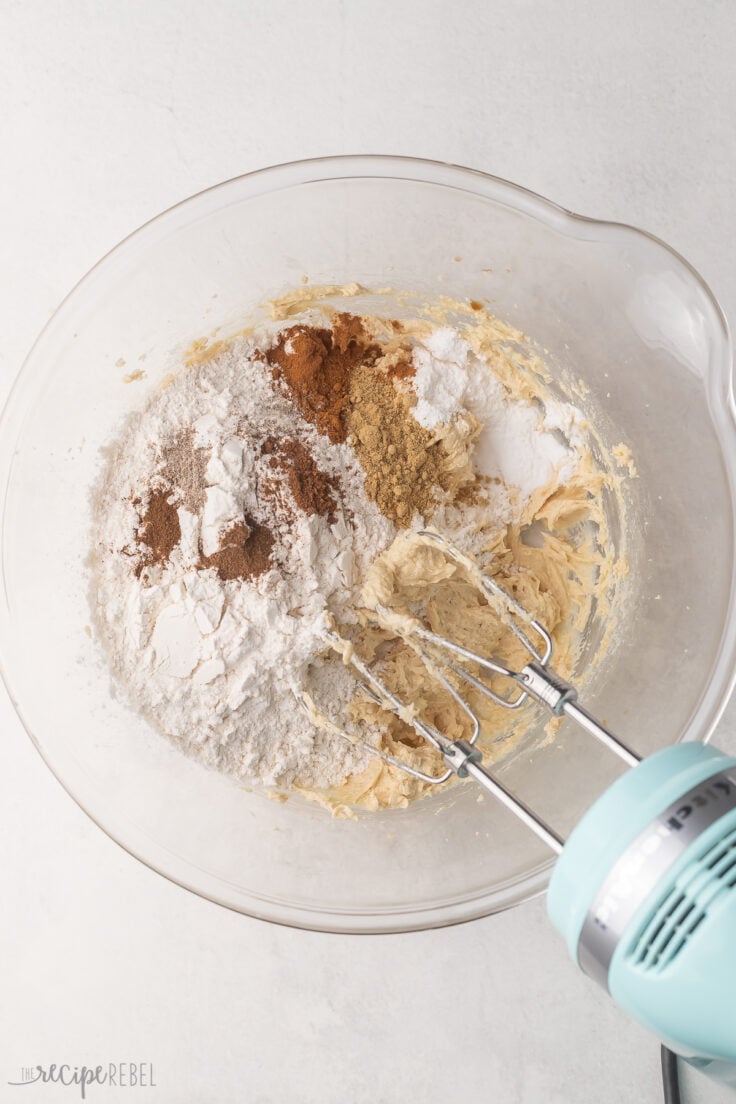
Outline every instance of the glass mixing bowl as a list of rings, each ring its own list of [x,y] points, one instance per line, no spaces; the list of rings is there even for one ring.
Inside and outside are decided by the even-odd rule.
[[[611,444],[621,439],[632,448],[639,476],[630,483],[642,532],[629,549],[636,597],[621,627],[622,641],[586,688],[585,704],[644,754],[675,740],[708,738],[728,698],[735,668],[736,624],[733,613],[735,443],[728,329],[713,296],[690,266],[662,243],[632,228],[577,217],[526,190],[465,168],[408,159],[357,156],[288,164],[232,180],[181,203],[138,230],[99,263],[60,306],[27,359],[5,411],[0,439],[2,498],[2,587],[0,639],[3,673],[21,718],[45,760],[71,795],[109,835],[152,868],[197,893],[253,916],[309,928],[356,932],[398,931],[464,921],[516,903],[544,889],[552,861],[544,846],[510,814],[466,783],[404,810],[338,821],[304,802],[273,803],[181,755],[117,698],[89,630],[85,564],[90,487],[101,465],[101,450],[118,432],[125,413],[141,405],[191,341],[215,329],[234,331],[260,303],[308,278],[312,284],[360,284],[489,301],[494,313],[536,338],[555,372],[584,380]],[[529,738],[499,768],[506,782],[564,833],[621,768],[612,757],[568,723],[546,748]]]

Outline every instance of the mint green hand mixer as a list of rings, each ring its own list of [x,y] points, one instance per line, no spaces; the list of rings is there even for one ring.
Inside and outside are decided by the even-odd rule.
[[[513,812],[558,856],[549,886],[548,913],[578,965],[608,991],[618,1005],[653,1032],[673,1050],[720,1081],[736,1086],[736,760],[709,746],[692,742],[665,748],[644,761],[577,703],[577,691],[550,668],[554,645],[549,634],[494,578],[482,572],[461,552],[434,531],[422,531],[416,539],[434,544],[469,573],[485,598],[528,651],[531,661],[519,672],[430,631],[417,619],[400,618],[378,606],[376,616],[412,644],[471,721],[470,738],[453,740],[415,715],[334,633],[328,639],[350,662],[365,692],[407,722],[442,755],[447,767],[435,777],[367,744],[369,751],[425,782],[436,786],[453,776],[469,776]],[[464,682],[511,711],[532,698],[556,716],[569,716],[631,767],[594,803],[566,841],[488,771],[476,746],[480,730],[479,720],[456,686]],[[499,692],[499,678],[508,684],[508,692]],[[354,735],[335,729],[354,743]]]

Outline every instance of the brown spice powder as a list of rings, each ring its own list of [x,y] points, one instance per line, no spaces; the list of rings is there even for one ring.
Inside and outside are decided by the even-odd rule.
[[[362,319],[344,312],[336,317],[332,330],[298,325],[284,331],[267,355],[275,378],[285,381],[303,415],[335,444],[350,438],[366,474],[366,492],[388,518],[400,526],[408,526],[417,512],[429,517],[436,502],[436,489],[446,490],[445,450],[411,415],[407,401],[394,386],[394,382],[409,380],[415,373],[408,349],[382,358],[380,347],[371,341]],[[328,487],[318,487],[291,445],[289,481],[296,504],[310,512],[325,512]]]
[[[415,371],[407,351],[397,350],[382,359],[380,347],[371,341],[361,318],[345,313],[336,316],[332,329],[296,325],[283,332],[267,355],[274,378],[285,381],[303,415],[335,444],[350,439],[365,473],[365,492],[397,526],[407,527],[416,513],[430,518],[438,490],[448,490],[445,448],[411,416],[408,399],[393,383],[409,379]],[[182,537],[175,502],[198,514],[204,504],[208,450],[195,447],[195,432],[189,427],[163,448],[160,474],[167,487],[152,490],[137,533],[141,554],[137,574],[147,565],[165,563]],[[332,525],[337,519],[339,480],[320,469],[307,447],[295,438],[270,438],[262,444],[262,454],[270,455],[275,479],[266,481],[263,494],[275,501],[281,497],[285,483],[297,508],[309,515],[321,515]],[[247,515],[223,534],[221,549],[209,556],[200,555],[199,569],[214,568],[222,580],[255,579],[271,567],[275,538],[271,530]]]
[[[136,575],[139,576],[145,566],[165,563],[169,558],[174,548],[181,540],[181,530],[176,506],[168,501],[171,494],[170,490],[157,489],[151,491],[146,508],[141,517],[138,533],[138,543],[146,549],[136,568]],[[135,500],[133,505],[140,506],[140,500]]]
[[[383,513],[399,527],[408,527],[416,511],[428,518],[436,501],[436,487],[442,488],[445,478],[443,446],[411,416],[406,400],[384,374],[372,367],[361,366],[352,373],[350,385],[350,409],[348,422],[352,443],[366,474],[366,492],[377,504]]]
[[[294,438],[269,438],[262,444],[262,453],[272,455],[272,467],[280,470],[286,476],[287,482],[297,508],[310,516],[316,514],[326,518],[329,524],[333,524],[336,520],[337,493],[339,485],[337,478],[329,475],[320,469],[312,455],[300,441]]]
[[[386,368],[386,374],[389,379],[396,380],[404,380],[415,377],[415,367],[411,360],[402,358],[397,361]]]
[[[238,522],[222,535],[220,550],[209,556],[202,556],[198,566],[202,569],[215,568],[221,580],[243,579],[252,580],[259,577],[269,569],[274,542],[274,537],[269,529],[245,515],[243,522]]]
[[[347,435],[346,407],[350,386],[350,374],[359,364],[374,361],[380,352],[377,346],[371,344],[360,318],[343,312],[337,316],[331,330],[298,325],[283,331],[267,355],[274,377],[285,381],[305,418],[311,422],[334,443],[345,442]]]

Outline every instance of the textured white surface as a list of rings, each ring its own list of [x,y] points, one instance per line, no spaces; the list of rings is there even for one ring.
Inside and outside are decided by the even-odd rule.
[[[634,222],[664,237],[703,271],[733,321],[736,315],[733,104],[736,100],[736,24],[732,0],[619,0],[608,7],[583,0],[464,0],[393,0],[193,2],[169,0],[93,3],[1,0],[0,5],[0,272],[0,385],[4,396],[35,334],[74,281],[119,238],[172,202],[224,178],[278,161],[336,152],[400,152],[466,163],[520,182],[584,213]],[[53,779],[28,741],[3,693],[0,715],[4,758],[0,779],[0,1101],[78,1100],[75,1089],[11,1089],[5,1083],[34,1062],[152,1060],[158,1086],[149,1098],[163,1102],[374,1104],[502,1101],[507,1104],[643,1103],[660,1099],[657,1047],[571,967],[538,902],[459,929],[396,937],[339,938],[282,930],[225,912],[170,885],[123,853],[89,822]],[[686,1102],[726,1102],[731,1095],[688,1073]],[[736,751],[736,710],[732,708],[717,740]],[[129,1100],[130,1092],[97,1090],[90,1100]]]

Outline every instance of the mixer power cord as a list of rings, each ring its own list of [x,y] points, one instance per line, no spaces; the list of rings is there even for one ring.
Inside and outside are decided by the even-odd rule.
[[[679,1074],[677,1056],[665,1046],[661,1045],[661,1066],[664,1100],[664,1104],[681,1104],[681,1099],[679,1083]]]

